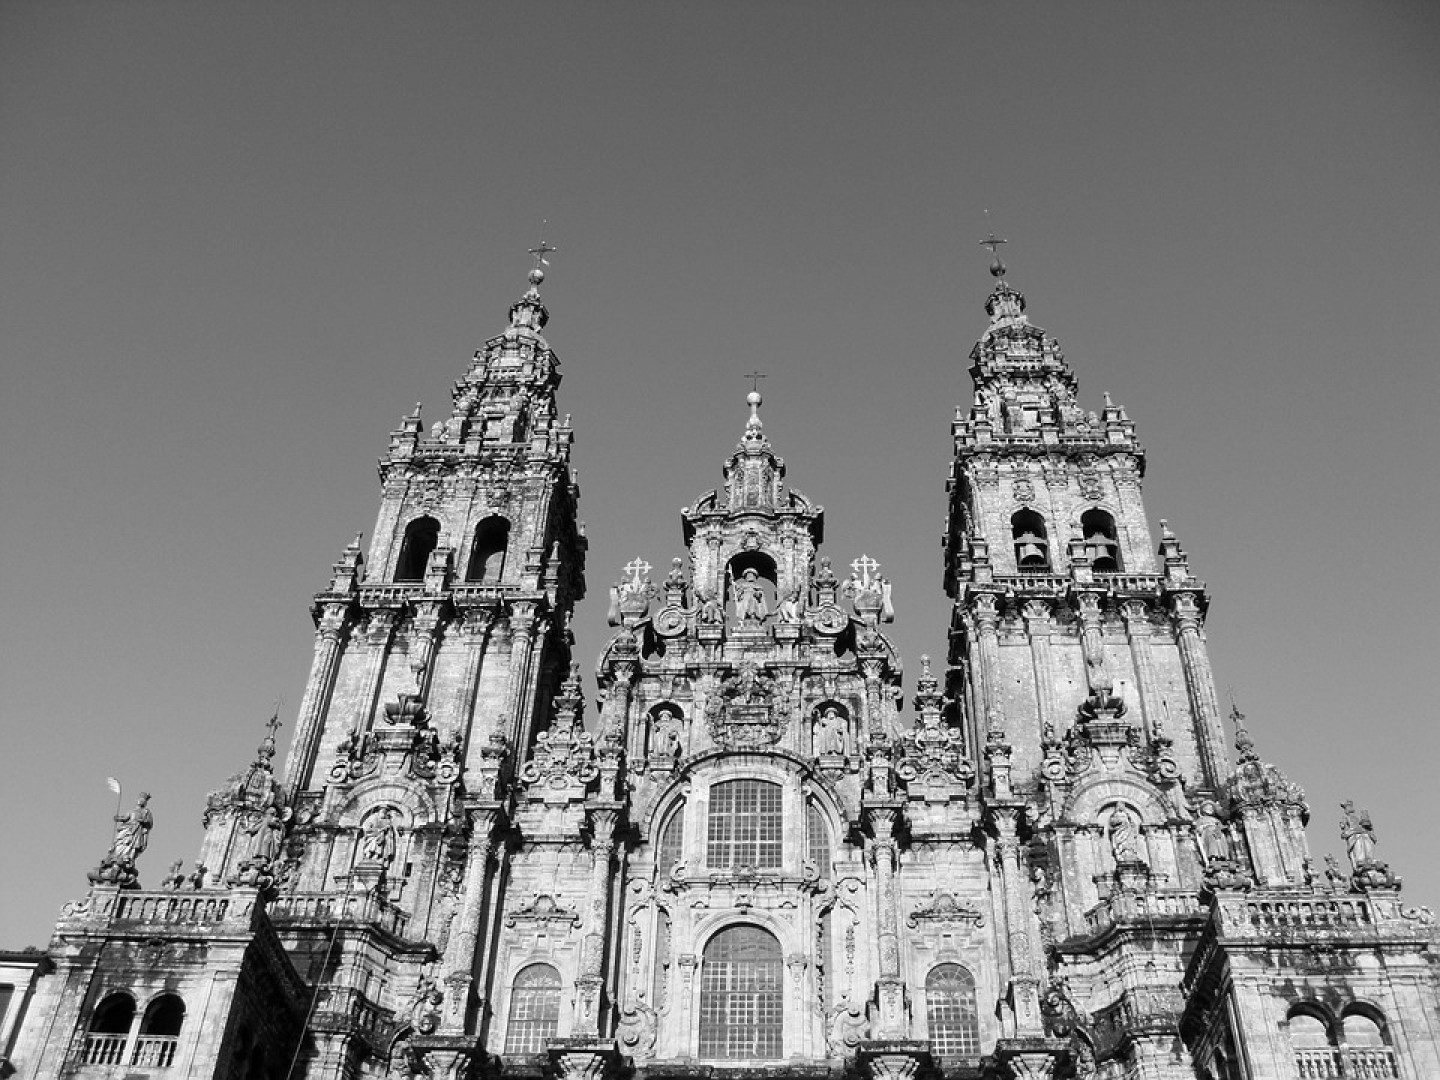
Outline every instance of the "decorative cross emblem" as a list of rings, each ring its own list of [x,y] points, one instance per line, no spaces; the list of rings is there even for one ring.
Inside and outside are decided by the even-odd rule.
[[[652,568],[651,564],[647,563],[641,557],[637,557],[622,568],[630,577],[631,582],[635,585],[640,585],[644,577],[648,575]]]
[[[754,371],[744,376],[752,379],[752,391],[758,391],[758,380],[768,377],[768,375],[757,371]]]
[[[880,563],[867,555],[863,554],[851,563],[852,570],[860,581],[867,585],[871,582],[874,573],[879,567]]]
[[[558,248],[550,245],[542,238],[538,246],[527,250],[528,252],[536,258],[535,269],[540,270],[549,264],[548,260],[545,256],[558,250]]]
[[[1001,238],[996,238],[992,231],[987,239],[980,241],[980,246],[985,246],[991,249],[992,255],[998,258],[998,246],[1009,242],[1005,239]]]

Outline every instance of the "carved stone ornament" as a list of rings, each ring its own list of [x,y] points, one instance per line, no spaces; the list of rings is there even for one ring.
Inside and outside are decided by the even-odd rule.
[[[923,923],[927,925],[943,923],[967,925],[977,927],[983,926],[985,921],[983,913],[977,908],[959,899],[949,892],[942,890],[935,890],[926,906],[914,910],[906,919],[906,926],[913,930],[920,928]]]
[[[529,903],[510,913],[505,920],[505,925],[512,929],[524,924],[562,931],[567,931],[579,926],[581,920],[578,911],[574,908],[563,906],[555,895],[545,893],[537,893]]]
[[[1029,475],[1023,474],[1014,478],[1012,482],[1012,491],[1014,499],[1017,503],[1029,503],[1034,501],[1036,492],[1033,483]]]
[[[753,662],[743,662],[736,674],[722,681],[716,693],[710,696],[705,705],[706,720],[711,736],[718,744],[728,747],[749,747],[769,745],[777,742],[783,731],[785,718],[780,711],[785,696],[774,678],[763,673]]]

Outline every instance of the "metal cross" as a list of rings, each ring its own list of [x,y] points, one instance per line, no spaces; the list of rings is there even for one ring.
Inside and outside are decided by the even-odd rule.
[[[630,576],[632,581],[638,584],[651,571],[652,566],[639,557],[637,557],[622,568]]]
[[[996,238],[992,231],[988,238],[979,242],[981,246],[987,246],[992,252],[992,256],[998,258],[998,246],[1008,242],[1006,239]]]
[[[278,710],[281,704],[277,699],[276,707],[271,719],[264,725],[270,730],[270,737],[273,739],[277,730],[282,725],[278,718]]]
[[[863,554],[851,563],[852,569],[861,580],[868,583],[872,578],[873,573],[880,565],[877,561],[867,555]]]
[[[743,376],[752,379],[752,392],[758,392],[758,380],[768,377],[767,374],[755,371]]]
[[[558,250],[558,248],[550,245],[542,238],[538,246],[530,249],[528,249],[528,253],[534,256],[536,260],[535,269],[540,270],[549,263],[545,256]]]

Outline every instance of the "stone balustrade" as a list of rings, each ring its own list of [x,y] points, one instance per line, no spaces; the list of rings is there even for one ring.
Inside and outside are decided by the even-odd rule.
[[[373,925],[397,937],[403,937],[409,918],[408,914],[384,901],[373,893],[363,892],[341,893],[301,892],[282,895],[271,903],[268,912],[271,922],[278,927],[312,924],[331,925],[337,922]]]
[[[1354,1078],[1361,1080],[1390,1080],[1399,1076],[1393,1050],[1388,1047],[1355,1047],[1342,1046],[1296,1048],[1294,1052],[1295,1074],[1298,1080],[1347,1080]]]
[[[1088,932],[1097,933],[1113,926],[1175,919],[1202,918],[1206,913],[1194,893],[1186,891],[1158,891],[1145,893],[1119,892],[1087,911],[1085,916]]]

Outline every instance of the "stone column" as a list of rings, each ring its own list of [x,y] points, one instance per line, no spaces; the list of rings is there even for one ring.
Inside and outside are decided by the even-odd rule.
[[[1044,1034],[1039,1004],[1040,980],[1035,956],[1038,927],[1031,927],[1033,911],[1025,895],[1024,876],[1021,871],[1018,827],[1025,808],[1017,804],[1001,805],[993,808],[992,819],[996,834],[994,850],[1003,892],[1011,982],[1009,995],[1015,1036],[1038,1037]]]
[[[1156,727],[1151,718],[1151,710],[1157,706],[1149,698],[1155,685],[1150,647],[1151,630],[1146,603],[1139,601],[1126,601],[1120,608],[1128,635],[1137,684],[1136,692],[1144,738],[1150,738]]]
[[[527,606],[512,611],[510,617],[510,675],[505,697],[506,704],[500,722],[514,725],[506,735],[511,741],[518,761],[523,760],[528,749],[533,718],[528,712],[522,711],[523,704],[529,695],[527,691],[533,662],[536,620],[532,610]]]
[[[317,628],[311,669],[297,719],[296,731],[289,750],[285,774],[297,790],[310,787],[310,778],[324,728],[323,722],[332,696],[338,671],[342,643],[346,635],[349,606],[347,602],[325,603]]]
[[[692,953],[677,955],[676,961],[680,977],[679,1001],[677,1029],[679,1033],[679,1057],[683,1059],[691,1059],[695,1057],[696,1046],[693,1040],[694,1023],[695,973],[699,963],[699,957]]]
[[[991,710],[998,707],[995,682],[999,667],[998,644],[999,597],[991,593],[978,593],[973,596],[970,611],[976,630],[976,647],[972,653],[972,682],[975,689],[975,716],[983,731]]]
[[[897,847],[893,833],[896,815],[894,807],[870,808],[868,813],[872,834],[870,851],[874,866],[878,903],[878,924],[877,928],[879,1012],[877,1037],[884,1039],[900,1039],[905,1037],[904,985],[900,968],[899,909],[896,878],[897,862]]]
[[[465,651],[465,665],[459,686],[455,690],[456,731],[468,743],[473,734],[473,710],[490,629],[494,625],[495,608],[470,608],[464,609],[457,624]]]
[[[397,618],[397,610],[388,608],[380,608],[371,612],[369,625],[365,635],[368,653],[364,678],[364,688],[360,700],[361,709],[360,718],[362,728],[367,729],[373,724],[382,679],[389,653],[392,647]]]
[[[618,815],[611,809],[591,810],[592,839],[591,844],[592,866],[589,892],[590,904],[586,917],[577,982],[577,1013],[572,1031],[578,1037],[599,1035],[599,1017],[604,978],[605,945],[610,915],[611,882],[610,871],[612,856],[615,846],[614,833]]]
[[[1025,622],[1032,655],[1032,664],[1037,690],[1037,704],[1041,731],[1046,730],[1046,725],[1056,725],[1058,711],[1054,698],[1054,682],[1050,659],[1051,607],[1048,602],[1040,600],[1026,601],[1024,608]]]
[[[494,835],[495,813],[492,809],[473,812],[466,862],[466,870],[459,907],[455,916],[455,930],[450,936],[442,967],[445,972],[447,1003],[440,1031],[459,1032],[465,1029],[468,1011],[468,1001],[480,938],[481,920],[485,912],[491,861],[498,845]]]
[[[1210,663],[1200,635],[1201,617],[1198,598],[1195,593],[1181,592],[1171,596],[1171,609],[1187,687],[1190,697],[1203,776],[1201,787],[1211,790],[1217,789],[1228,772],[1228,764],[1224,747],[1219,708]]]

